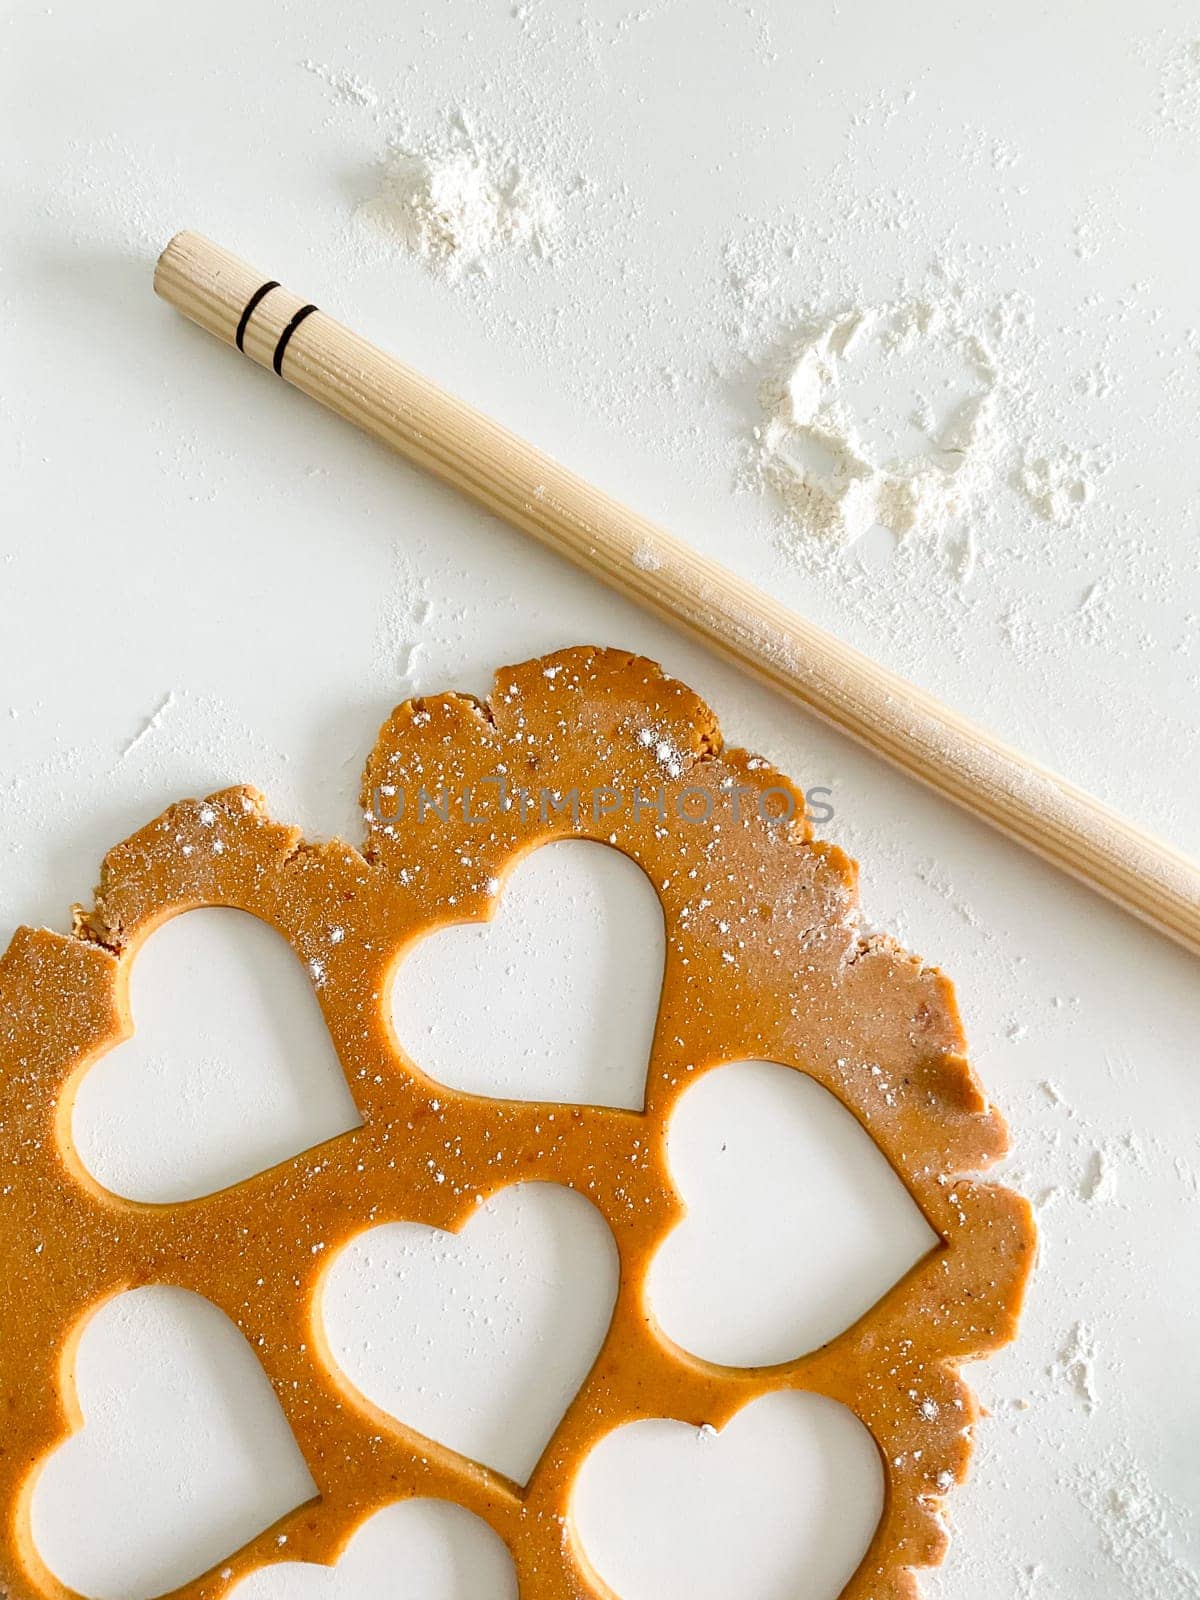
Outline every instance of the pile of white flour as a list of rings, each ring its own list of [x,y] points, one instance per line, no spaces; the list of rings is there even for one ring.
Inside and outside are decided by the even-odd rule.
[[[968,319],[962,296],[949,291],[937,299],[913,299],[882,306],[855,306],[805,322],[779,370],[770,372],[763,386],[764,423],[757,431],[759,469],[781,495],[789,515],[801,529],[847,543],[878,524],[903,537],[915,527],[932,534],[969,515],[989,488],[1001,436],[1000,369],[984,328]],[[913,368],[914,357],[935,348],[958,370],[957,391],[946,405],[939,394],[912,389],[908,416],[891,419],[918,434],[915,443],[899,451],[865,437],[865,416],[847,398],[846,377],[868,346],[880,366],[902,376]],[[954,383],[954,377],[941,376],[940,387]]]
[[[978,526],[1001,484],[1017,491],[1038,518],[1061,527],[1070,525],[1094,496],[1096,476],[1108,463],[1051,444],[1034,434],[1026,310],[1012,301],[989,303],[974,284],[941,274],[924,290],[884,303],[846,302],[833,311],[810,309],[799,314],[779,356],[766,359],[745,481],[777,492],[792,539],[812,538],[846,546],[877,525],[899,538],[913,533],[932,543],[968,523]]]
[[[411,254],[452,280],[469,273],[488,275],[492,258],[501,250],[516,249],[525,257],[546,258],[552,254],[560,226],[560,203],[551,188],[513,149],[495,145],[478,135],[465,115],[458,111],[443,132],[417,145],[395,144],[381,167],[378,194],[360,208],[361,214],[395,238]]]

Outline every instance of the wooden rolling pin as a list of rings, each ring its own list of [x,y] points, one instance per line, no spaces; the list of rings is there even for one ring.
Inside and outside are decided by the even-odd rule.
[[[156,264],[155,291],[193,321],[352,423],[786,694],[915,778],[1193,951],[1200,954],[1200,867],[1050,771],[1034,763],[630,510],[204,237],[185,231],[171,241]]]

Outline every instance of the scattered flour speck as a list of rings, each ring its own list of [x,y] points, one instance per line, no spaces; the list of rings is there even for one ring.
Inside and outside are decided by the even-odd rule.
[[[1088,1324],[1081,1321],[1075,1323],[1058,1356],[1055,1367],[1088,1412],[1094,1411],[1099,1402],[1095,1376],[1096,1346],[1092,1331]]]
[[[641,571],[650,572],[656,572],[661,570],[663,563],[658,551],[647,541],[643,541],[635,547],[632,557],[633,565]]]

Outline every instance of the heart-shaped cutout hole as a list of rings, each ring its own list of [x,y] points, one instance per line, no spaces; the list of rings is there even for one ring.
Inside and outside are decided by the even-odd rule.
[[[398,965],[392,989],[392,1021],[398,1040],[427,1076],[449,1087],[485,1096],[643,1108],[648,1059],[662,985],[665,933],[661,905],[642,870],[609,845],[573,840],[542,847],[519,862],[504,886],[493,921],[441,929],[414,947]]]
[[[97,1600],[147,1600],[189,1581],[317,1493],[316,1488],[264,1372],[244,1338],[223,1312],[201,1297],[179,1289],[156,1286],[127,1292],[104,1305],[86,1326],[76,1352],[75,1379],[84,1425],[46,1459],[31,1499],[33,1537],[44,1562],[64,1584]]]
[[[361,1123],[306,972],[285,941],[261,920],[235,910],[214,907],[182,914],[155,931],[138,954],[130,978],[134,1034],[95,1064],[80,1082],[72,1114],[72,1134],[78,1155],[91,1174],[108,1189],[134,1200],[165,1203],[203,1196],[256,1173]]]
[[[507,1548],[491,1528],[461,1507],[442,1501],[414,1499],[380,1510],[360,1528],[334,1568],[287,1562],[259,1570],[233,1589],[231,1600],[518,1600],[517,1578]]]
[[[382,1224],[353,1240],[333,1261],[323,1284],[322,1311],[330,1352],[348,1378],[370,1401],[425,1435],[524,1484],[595,1359],[611,1319],[620,1273],[615,1241],[599,1212],[583,1196],[554,1184],[532,1183],[507,1187],[479,1208],[457,1235],[415,1223]]]
[[[731,1600],[835,1600],[864,1555],[883,1512],[883,1474],[879,1453],[868,1431],[848,1409],[824,1396],[788,1392],[769,1395],[743,1408],[721,1433],[664,1420],[640,1420],[613,1431],[589,1454],[576,1480],[572,1504],[574,1526],[588,1561],[621,1600]]]
[[[649,1289],[656,1318],[669,1338],[700,1357],[732,1366],[755,1366],[791,1360],[833,1339],[873,1305],[939,1241],[905,1187],[864,1129],[830,1092],[797,1070],[764,1062],[740,1062],[709,1072],[685,1093],[672,1119],[667,1142],[671,1167],[689,1212],[665,1241],[652,1264]]]

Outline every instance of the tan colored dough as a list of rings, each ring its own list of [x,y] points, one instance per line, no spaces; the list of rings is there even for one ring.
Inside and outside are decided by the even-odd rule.
[[[181,1600],[215,1600],[253,1569],[279,1560],[333,1563],[361,1523],[384,1504],[412,1495],[442,1496],[481,1516],[510,1547],[523,1600],[595,1600],[608,1594],[569,1529],[569,1491],[582,1457],[610,1429],[647,1415],[720,1426],[757,1395],[786,1387],[820,1392],[846,1404],[874,1435],[885,1469],[883,1521],[844,1595],[850,1600],[900,1600],[917,1592],[911,1569],[939,1561],[945,1547],[938,1502],[966,1466],[977,1409],[956,1369],[1011,1339],[1034,1247],[1030,1208],[1016,1194],[971,1178],[1005,1150],[1005,1129],[970,1070],[950,982],[887,940],[857,933],[855,866],[835,847],[811,841],[806,823],[764,822],[756,800],[777,811],[790,781],[743,751],[723,751],[714,716],[692,692],[646,660],[581,647],[500,672],[487,706],[456,694],[401,705],[384,727],[364,773],[365,854],[343,843],[311,844],[267,816],[262,798],[244,787],[176,805],[106,857],[96,903],[70,936],[22,928],[0,961],[0,1395],[0,1592],[19,1600],[61,1600],[71,1594],[42,1564],[28,1531],[31,1487],[45,1459],[81,1421],[72,1382],[73,1355],[84,1322],[109,1296],[152,1282],[199,1292],[229,1315],[262,1362],[320,1493],[175,1595]],[[676,1349],[657,1328],[646,1304],[647,1264],[682,1212],[665,1159],[665,1128],[682,1091],[709,1067],[751,1057],[806,1071],[845,1104],[879,1146],[943,1242],[834,1342],[783,1366],[742,1371],[714,1366]],[[579,1188],[607,1218],[621,1254],[621,1284],[612,1323],[595,1365],[524,1488],[416,1433],[367,1401],[334,1365],[319,1322],[319,1283],[340,1249],[363,1229],[401,1219],[457,1230],[500,1187],[534,1177]],[[131,1032],[127,984],[141,942],[166,919],[198,906],[236,906],[275,927],[308,969],[364,1125],[206,1199],[156,1207],[115,1198],[88,1176],[70,1142],[70,1105],[84,1071]],[[480,1099],[428,1081],[391,1035],[386,996],[399,952],[437,927],[491,915],[496,885],[528,850],[563,836],[608,840],[646,870],[665,914],[668,950],[643,1112]],[[485,821],[384,822],[369,814],[376,790],[460,794],[467,784]],[[499,806],[497,789],[480,781],[504,771],[511,789],[581,791],[582,813]],[[601,787],[631,795],[664,790],[666,821],[630,809],[594,821],[587,801]],[[705,826],[678,820],[673,802],[691,784],[714,793],[718,810]]]

